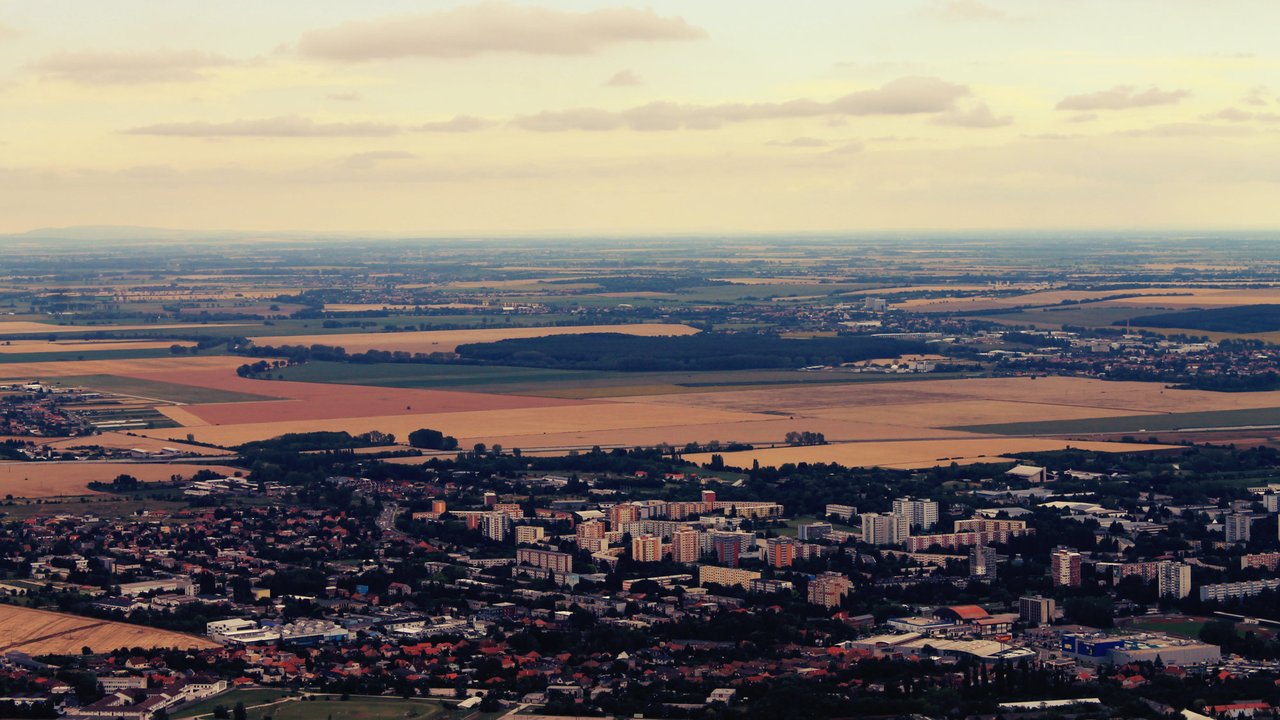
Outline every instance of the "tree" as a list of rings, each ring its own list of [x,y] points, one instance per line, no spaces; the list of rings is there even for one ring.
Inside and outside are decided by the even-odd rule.
[[[458,448],[458,442],[455,437],[445,435],[440,431],[427,428],[423,428],[409,433],[408,439],[410,446],[422,449],[445,450],[453,450]]]
[[[229,714],[225,705],[218,704],[220,705],[215,706],[213,710],[213,717],[218,720],[226,720],[229,718]]]
[[[233,715],[232,720],[247,720],[247,711],[243,702],[237,702],[234,707],[232,715]]]

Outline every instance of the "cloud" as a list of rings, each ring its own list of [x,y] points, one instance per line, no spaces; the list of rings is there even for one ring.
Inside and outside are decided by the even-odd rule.
[[[966,110],[956,107],[951,108],[934,119],[936,124],[970,128],[988,128],[1006,126],[1013,123],[1013,117],[1009,115],[996,116],[986,103],[979,103]]]
[[[781,147],[807,148],[828,147],[830,143],[819,138],[809,137],[798,137],[793,139],[784,141],[780,140],[774,140],[767,143],[767,145]]]
[[[1118,134],[1123,136],[1136,137],[1161,137],[1165,138],[1180,137],[1227,137],[1248,135],[1253,133],[1253,129],[1248,127],[1215,125],[1206,123],[1169,123],[1146,128],[1123,131]]]
[[[326,97],[330,100],[344,102],[354,102],[363,99],[360,93],[352,91],[353,92],[336,93],[330,94]]]
[[[938,113],[952,109],[956,100],[969,94],[968,87],[929,77],[907,77],[891,81],[878,88],[855,92],[828,102],[800,99],[776,103],[729,103],[713,105],[696,105],[659,101],[621,111],[611,111],[593,108],[577,108],[560,111],[548,111],[516,118],[511,122],[517,127],[536,132],[606,131],[624,128],[640,131],[668,131],[684,129],[714,129],[727,124],[767,119],[837,116],[902,115]]]
[[[231,59],[215,54],[190,50],[164,50],[126,52],[100,51],[67,52],[50,55],[30,66],[41,76],[86,85],[133,84],[200,81],[207,78],[207,70],[235,64]]]
[[[1242,99],[1243,103],[1254,106],[1264,106],[1269,104],[1269,101],[1263,96],[1270,93],[1266,86],[1259,85],[1252,87],[1246,97]]]
[[[1120,85],[1107,90],[1066,97],[1057,104],[1056,109],[1061,110],[1087,111],[1102,110],[1119,110],[1173,104],[1191,95],[1190,91],[1182,90],[1165,91],[1153,86],[1143,91],[1139,91],[1132,85]]]
[[[349,156],[340,163],[341,168],[359,170],[372,168],[386,161],[390,161],[414,159],[418,156],[413,153],[405,151],[370,151]]]
[[[494,125],[491,121],[477,117],[465,115],[458,115],[448,120],[444,121],[428,122],[415,129],[426,132],[459,133],[472,132],[484,129]]]
[[[609,87],[626,87],[637,86],[643,84],[642,78],[628,68],[617,72],[607,80],[604,84]]]
[[[20,36],[22,33],[15,28],[4,23],[0,23],[0,40],[7,40],[16,38]]]
[[[945,20],[962,22],[983,21],[1001,21],[1011,19],[1005,12],[977,0],[947,0],[949,1],[936,3],[929,11]]]
[[[1215,120],[1223,120],[1231,122],[1246,122],[1250,121],[1273,122],[1280,122],[1280,114],[1274,113],[1244,111],[1234,107],[1228,107],[1215,113],[1201,116],[1202,120],[1210,121]]]
[[[1097,113],[1090,112],[1088,113],[1079,113],[1068,118],[1068,122],[1079,123],[1091,122],[1099,119]]]
[[[397,126],[367,122],[341,122],[319,123],[311,119],[294,115],[269,118],[220,122],[207,122],[203,121],[164,123],[132,128],[122,131],[128,134],[182,137],[371,137],[392,135],[400,132]]]
[[[466,58],[492,53],[517,53],[537,55],[590,55],[604,47],[632,42],[685,41],[704,39],[708,34],[679,17],[662,17],[650,9],[615,8],[578,12],[512,5],[501,2],[487,2],[437,12],[403,15],[368,21],[352,21],[333,27],[309,31],[302,36],[298,47],[303,55],[328,60],[352,62],[400,58]]]

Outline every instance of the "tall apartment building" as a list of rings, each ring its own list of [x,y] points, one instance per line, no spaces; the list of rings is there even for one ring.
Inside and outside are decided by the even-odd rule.
[[[642,535],[632,539],[632,559],[636,562],[659,562],[662,558],[662,537],[651,535]]]
[[[824,572],[810,581],[808,586],[807,597],[809,603],[829,608],[838,607],[846,595],[850,592],[852,585],[849,578],[839,573],[831,572]]]
[[[741,553],[741,540],[735,535],[724,534],[713,536],[713,548],[718,562],[722,565],[733,568],[738,567]]]
[[[572,554],[529,548],[517,548],[516,561],[517,565],[529,565],[563,573],[572,572]]]
[[[789,567],[793,564],[796,553],[796,542],[788,537],[767,538],[766,545],[767,562],[770,566],[776,568],[784,568]]]
[[[939,506],[936,501],[907,498],[901,498],[894,500],[891,514],[898,517],[907,523],[908,528],[931,529],[936,526],[938,519],[938,510]]]
[[[536,543],[542,540],[545,536],[544,528],[540,526],[515,526],[515,539],[518,544],[532,543]]]
[[[610,529],[620,529],[624,523],[635,522],[638,518],[638,509],[635,505],[628,503],[621,503],[610,508],[608,517]]]
[[[1158,592],[1160,597],[1170,597],[1181,599],[1189,596],[1191,592],[1191,568],[1189,564],[1178,562],[1166,561],[1160,563],[1158,574]]]
[[[1059,547],[1052,551],[1050,558],[1051,564],[1051,574],[1053,585],[1061,587],[1076,587],[1081,585],[1081,579],[1082,557],[1080,553],[1070,548]]]
[[[491,512],[480,515],[478,521],[478,528],[480,532],[490,539],[499,542],[503,542],[510,536],[513,523],[510,516],[500,512]]]
[[[1046,598],[1039,596],[1024,596],[1019,599],[1019,615],[1022,620],[1039,625],[1047,625],[1053,622],[1055,615],[1055,601],[1051,598]]]
[[[862,542],[873,545],[893,545],[901,543],[909,534],[907,523],[894,514],[864,513],[860,515],[862,527]]]
[[[605,524],[596,520],[588,520],[577,525],[575,532],[576,543],[579,547],[594,552],[604,549],[600,546],[605,543]]]
[[[1225,516],[1225,538],[1227,542],[1241,542],[1246,543],[1250,540],[1253,517],[1250,513],[1231,513]]]
[[[993,581],[997,578],[997,554],[994,547],[983,545],[975,545],[970,549],[969,558],[969,578],[980,580]]]
[[[674,562],[690,564],[698,562],[701,556],[700,539],[700,532],[690,529],[675,531],[671,538],[671,548],[672,558]]]

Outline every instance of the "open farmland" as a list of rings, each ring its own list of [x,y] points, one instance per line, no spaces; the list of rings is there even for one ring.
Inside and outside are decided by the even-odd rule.
[[[190,323],[123,325],[57,325],[48,323],[21,321],[0,321],[0,335],[24,335],[50,333],[103,333],[123,331],[136,331],[171,330],[217,326],[218,327],[236,327],[241,325],[226,323],[206,324]]]
[[[692,408],[678,411],[667,405],[632,403],[623,407],[615,403],[579,403],[570,405],[373,416],[357,416],[328,420],[296,420],[150,430],[139,433],[157,438],[183,438],[189,431],[198,441],[225,446],[231,446],[290,433],[326,430],[340,430],[355,434],[378,430],[404,438],[415,429],[426,427],[437,429],[461,439],[486,440],[491,437],[519,435],[535,438],[549,434],[590,430],[622,430],[638,428],[665,428],[677,423],[721,426],[760,418],[751,414]],[[501,397],[490,395],[475,395],[482,399]]]
[[[244,358],[228,356],[198,356],[194,357],[175,357],[62,361],[58,362],[29,362],[0,364],[0,380],[14,380],[18,381],[75,376],[106,375],[116,375],[133,376],[144,373],[169,371],[186,372],[211,369],[227,369],[234,377],[234,369],[245,362]]]
[[[32,655],[53,654],[79,655],[85,646],[96,652],[106,652],[117,649],[138,647],[149,648],[205,649],[219,647],[216,643],[201,637],[136,625],[101,620],[74,615],[0,604],[0,652],[18,651]]]
[[[319,344],[342,347],[349,353],[359,353],[371,350],[398,351],[414,353],[453,352],[458,345],[466,344],[495,342],[508,339],[594,333],[616,333],[646,337],[696,334],[697,330],[685,324],[645,324],[533,327],[512,327],[463,330],[420,331],[388,333],[347,333],[324,335],[294,335],[285,340],[272,336],[261,336],[249,338],[259,345],[306,345]]]
[[[135,350],[166,350],[175,345],[183,347],[192,347],[196,343],[188,341],[151,341],[147,340],[131,341],[61,341],[39,340],[11,340],[0,342],[0,355],[48,353],[92,353],[108,351]]]
[[[1143,452],[1159,450],[1176,450],[1178,446],[1167,446],[1135,443],[1075,442],[1043,438],[972,438],[944,440],[846,443],[804,447],[785,447],[726,453],[721,453],[728,467],[751,467],[754,461],[765,467],[776,467],[790,463],[836,463],[848,466],[874,466],[904,469],[924,468],[939,465],[1010,461],[1007,454],[1060,450],[1072,448],[1101,452]],[[688,460],[702,464],[711,461],[711,453],[687,455]]]
[[[0,463],[0,496],[11,495],[17,497],[36,498],[86,494],[90,492],[87,488],[89,481],[109,482],[121,474],[130,475],[143,482],[167,481],[174,475],[189,477],[202,470],[208,469],[229,476],[240,469],[226,466],[179,463],[149,463],[69,461],[65,462],[14,462]]]

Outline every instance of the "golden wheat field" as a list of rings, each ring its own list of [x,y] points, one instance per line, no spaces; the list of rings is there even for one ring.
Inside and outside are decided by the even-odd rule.
[[[192,347],[196,343],[189,341],[61,341],[39,340],[12,340],[0,342],[0,354],[46,353],[55,352],[81,352],[88,353],[113,350],[129,350],[164,349],[176,345],[184,347]]]
[[[140,330],[177,329],[197,327],[235,327],[241,325],[214,323],[200,324],[192,323],[129,325],[57,325],[46,323],[23,321],[1,321],[0,326],[0,335],[7,335],[41,333],[59,333]]]
[[[121,474],[130,475],[143,482],[168,481],[173,474],[187,478],[205,468],[229,476],[241,470],[232,467],[217,465],[202,465],[182,463],[144,463],[70,461],[66,462],[12,462],[0,463],[0,496],[12,495],[16,497],[37,498],[88,494],[87,482],[109,482]]]
[[[617,333],[649,337],[696,334],[697,330],[685,324],[641,324],[541,327],[519,327],[386,333],[352,333],[279,337],[256,337],[250,339],[261,345],[306,345],[319,344],[342,347],[350,353],[358,353],[370,350],[399,351],[415,353],[452,352],[461,344],[494,342],[509,339],[592,333]]]
[[[765,467],[776,467],[789,463],[836,463],[848,466],[874,466],[909,469],[956,463],[967,464],[1007,460],[1002,455],[1008,453],[1039,452],[1074,448],[1100,452],[1145,452],[1178,448],[1174,446],[1128,443],[1070,441],[1045,438],[978,438],[965,439],[848,443],[803,447],[784,447],[727,453],[721,454],[729,467],[751,467],[754,461]],[[701,464],[711,461],[711,453],[685,456],[688,460]]]
[[[88,647],[94,652],[106,652],[121,648],[148,648],[205,649],[218,647],[217,643],[201,637],[142,626],[9,605],[0,605],[0,652],[19,651],[32,655],[51,654],[79,655],[84,647]]]

